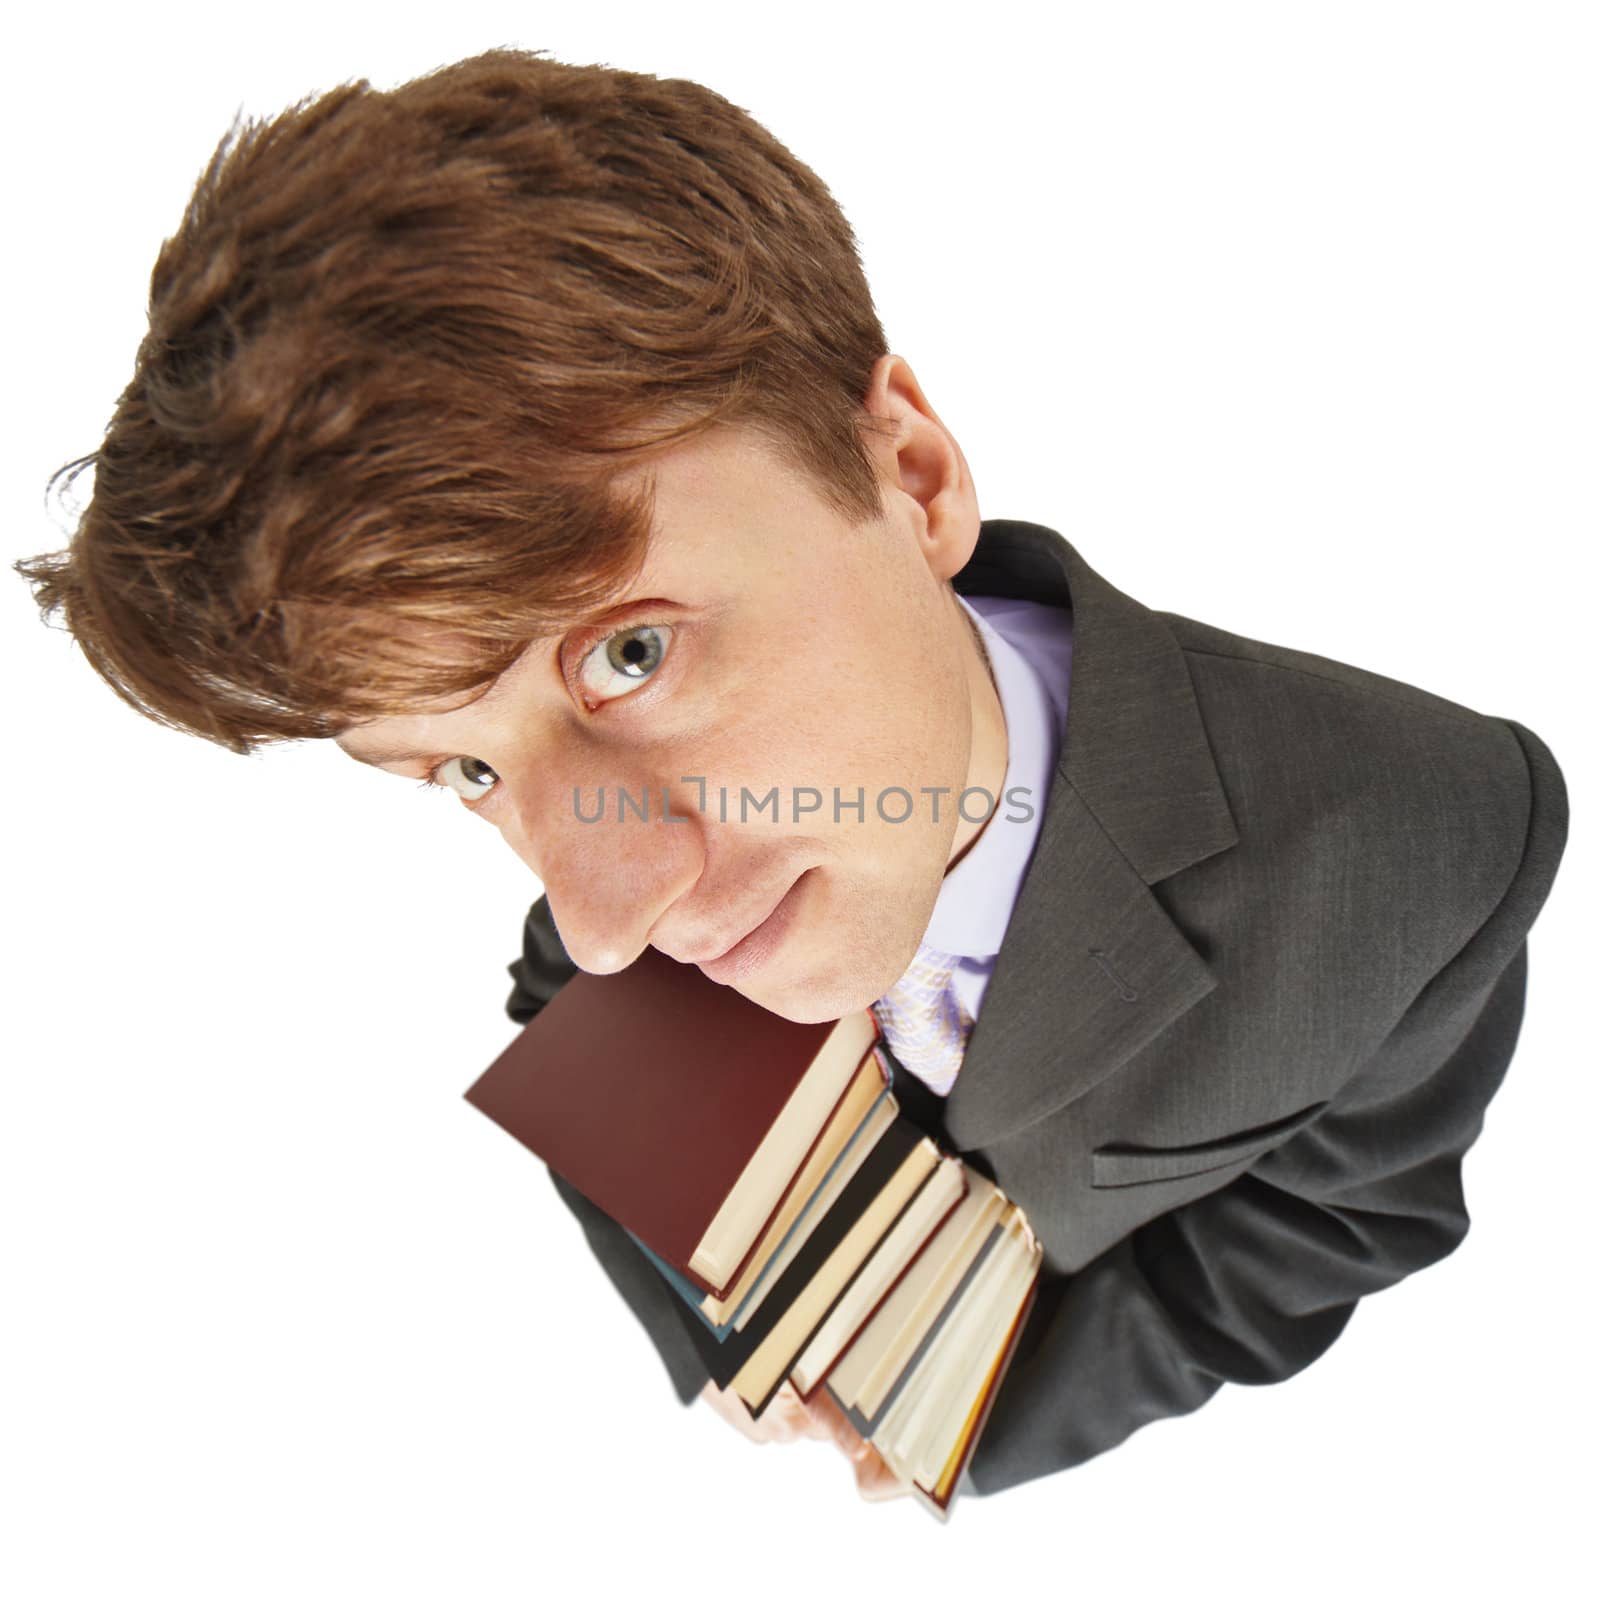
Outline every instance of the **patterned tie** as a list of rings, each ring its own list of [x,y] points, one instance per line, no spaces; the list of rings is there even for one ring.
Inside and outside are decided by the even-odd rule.
[[[903,976],[884,997],[871,1006],[896,1061],[915,1074],[936,1094],[947,1095],[953,1086],[974,1023],[949,982],[959,959],[923,943]]]

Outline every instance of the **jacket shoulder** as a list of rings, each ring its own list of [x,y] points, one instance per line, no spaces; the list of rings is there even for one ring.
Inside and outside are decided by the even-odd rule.
[[[1501,721],[1447,698],[1377,672],[1314,653],[1243,636],[1174,613],[1158,612],[1193,666],[1197,658],[1211,657],[1238,662],[1248,662],[1301,677],[1309,690],[1319,683],[1344,689],[1362,699],[1388,701],[1396,710],[1390,712],[1391,718],[1408,711],[1425,718],[1437,718],[1487,726]]]
[[[1242,636],[1175,614],[1158,612],[1182,650],[1218,769],[1249,857],[1281,866],[1280,886],[1316,900],[1330,917],[1373,934],[1383,927],[1411,959],[1403,963],[1413,977],[1447,961],[1502,903],[1534,845],[1558,856],[1566,819],[1565,784],[1547,745],[1525,727],[1376,672],[1313,653]]]

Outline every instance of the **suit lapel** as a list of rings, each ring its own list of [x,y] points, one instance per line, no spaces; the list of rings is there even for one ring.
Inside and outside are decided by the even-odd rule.
[[[1034,523],[985,520],[973,557],[953,581],[959,593],[1013,596],[1072,608],[1073,651],[1067,725],[1037,844],[946,1110],[944,1125],[955,1148],[971,1151],[1003,1138],[1083,1095],[1214,988],[1218,979],[1150,892],[1149,886],[1238,842],[1181,648],[1160,618],[1094,573],[1064,538]]]

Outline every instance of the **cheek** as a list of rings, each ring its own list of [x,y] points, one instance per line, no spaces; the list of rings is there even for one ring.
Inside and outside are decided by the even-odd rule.
[[[828,837],[831,846],[869,866],[877,860],[886,874],[904,870],[904,862],[942,856],[954,827],[955,796],[966,779],[965,755],[949,703],[931,706],[915,700],[893,719],[862,699],[847,702],[831,697],[786,723],[781,748],[771,748],[767,770],[783,788],[806,786],[821,792],[820,808],[801,815],[796,826],[811,837]],[[946,790],[938,799],[923,789]]]
[[[854,812],[842,812],[842,825],[859,834],[876,832],[890,843],[911,825],[889,825],[876,818],[873,800],[880,789],[895,785],[909,789],[920,807],[932,803],[916,793],[921,785],[960,786],[966,773],[965,677],[960,657],[938,622],[838,614],[816,606],[788,624],[783,644],[737,674],[738,690],[719,699],[707,718],[703,737],[679,746],[686,762],[681,771],[764,793],[769,786],[819,788],[825,795],[823,810],[802,816],[797,826],[812,834],[833,829],[832,790],[837,785],[844,799],[852,799],[858,786],[865,791],[865,825],[853,823]]]

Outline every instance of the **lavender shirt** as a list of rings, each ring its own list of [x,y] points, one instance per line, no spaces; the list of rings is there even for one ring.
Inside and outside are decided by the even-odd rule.
[[[951,985],[970,1015],[976,1018],[1040,832],[1066,722],[1072,651],[1071,613],[1061,608],[1014,598],[956,595],[976,623],[988,655],[1006,725],[1008,765],[992,816],[961,860],[947,872],[923,939],[931,947],[960,957]],[[968,813],[976,818],[987,803],[982,795],[969,796]],[[1016,789],[1026,790],[1009,802],[1005,797]]]

